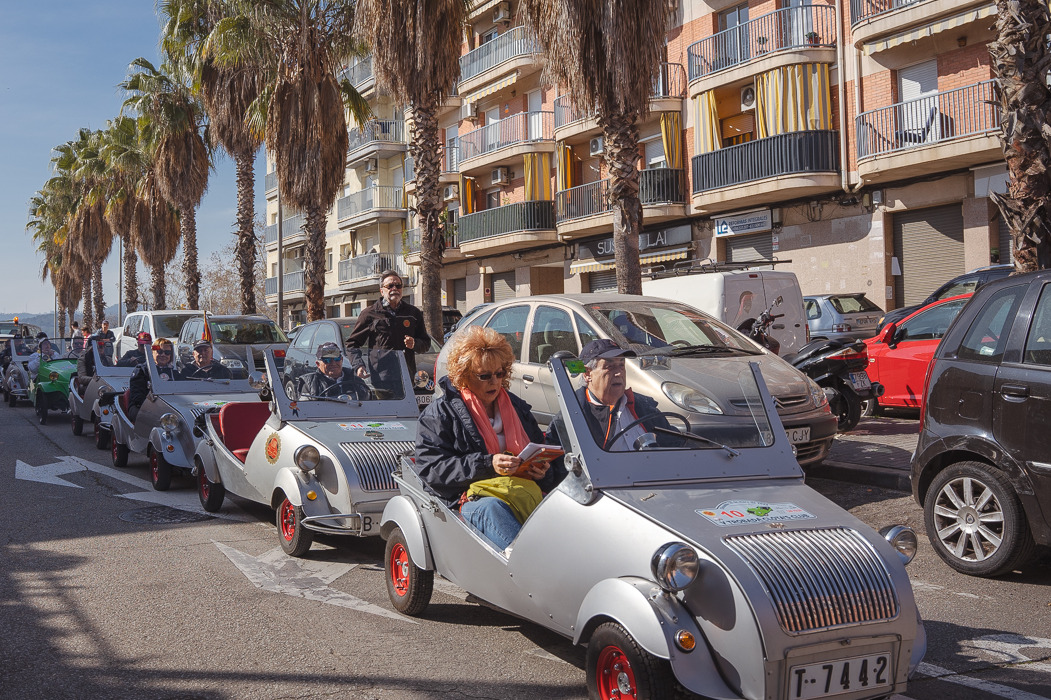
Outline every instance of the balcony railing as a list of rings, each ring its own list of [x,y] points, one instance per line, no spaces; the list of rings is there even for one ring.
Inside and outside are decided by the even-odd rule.
[[[266,173],[265,178],[265,191],[269,192],[276,189],[279,183],[278,176],[276,169],[275,171]]]
[[[712,35],[689,46],[687,51],[688,59],[689,79],[692,80],[760,58],[768,54],[786,50],[813,47],[835,47],[837,36],[835,20],[835,8],[828,5],[802,5],[794,7],[781,9]]]
[[[400,272],[397,263],[398,258],[392,254],[378,253],[370,253],[340,261],[338,265],[338,282],[342,284],[347,283],[363,282],[375,280],[378,284],[380,273],[390,269]]]
[[[349,130],[348,153],[358,148],[373,142],[405,143],[405,137],[404,120],[372,120],[361,127]]]
[[[405,209],[404,188],[396,186],[373,186],[339,199],[338,203],[337,214],[340,221],[366,213],[373,209]]]
[[[612,211],[609,199],[609,178],[556,192],[556,219],[558,223]],[[684,185],[684,173],[682,169],[656,168],[640,171],[639,195],[643,205],[670,204],[685,204]]]
[[[404,182],[410,182],[415,180],[415,163],[414,158],[410,155],[405,156],[403,172],[404,174]]]
[[[459,239],[463,243],[510,233],[537,230],[555,230],[554,201],[532,201],[511,204],[471,214],[461,216],[458,221]]]
[[[692,160],[693,194],[756,180],[791,174],[813,172],[834,172],[839,170],[838,131],[813,130],[787,133],[748,142],[695,156]]]
[[[366,82],[374,77],[373,65],[371,55],[361,60],[347,69],[346,74],[348,79],[352,86],[358,88]]]
[[[459,137],[461,159],[465,160],[486,154],[521,143],[553,139],[553,112],[543,111],[517,113],[499,121],[469,132]]]
[[[994,81],[990,80],[965,87],[933,94],[882,108],[861,113],[856,119],[858,159],[879,155],[999,130],[999,107],[994,95]]]
[[[460,150],[460,140],[458,136],[447,140],[445,151],[443,157],[442,172],[449,173],[454,173],[459,171]]]
[[[539,47],[525,27],[517,26],[469,52],[460,58],[460,82],[468,80],[504,62],[520,56],[527,56],[539,51]]]
[[[896,9],[916,4],[925,0],[851,0],[851,21],[852,25],[857,23],[864,19],[872,17]]]
[[[305,290],[305,274],[303,270],[283,274],[283,293],[292,292],[300,292]],[[264,291],[266,296],[276,295],[278,292],[278,277],[274,277],[266,278]]]
[[[687,81],[685,68],[681,64],[664,62],[661,66],[658,75],[654,80],[651,94],[652,98],[684,98],[687,90]],[[586,115],[575,108],[567,95],[563,95],[556,98],[554,104],[554,128],[558,129],[571,123],[584,119]]]
[[[419,253],[422,247],[421,234],[419,228],[415,228],[405,231],[405,249],[408,254]],[[455,248],[459,247],[458,235],[455,233],[444,235],[446,249]]]
[[[297,214],[283,220],[282,230],[283,238],[287,239],[294,235],[302,232],[305,225],[305,216],[302,214]],[[278,228],[276,223],[267,227],[265,233],[265,242],[267,245],[276,243],[278,239]]]

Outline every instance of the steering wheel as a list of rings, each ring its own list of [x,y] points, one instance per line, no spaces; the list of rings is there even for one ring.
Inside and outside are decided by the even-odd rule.
[[[692,344],[690,342],[682,339],[671,341],[672,346],[684,347],[688,347]],[[672,415],[677,415],[676,413]]]
[[[653,417],[663,416],[677,419],[683,423],[687,432],[692,432],[692,427],[688,420],[680,414],[672,412],[657,412],[639,418],[632,422],[626,426],[609,440],[606,444],[613,445],[625,434],[634,427]]]

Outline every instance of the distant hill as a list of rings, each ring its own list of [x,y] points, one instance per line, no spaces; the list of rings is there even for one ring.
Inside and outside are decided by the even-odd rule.
[[[54,313],[40,314],[32,314],[0,312],[0,319],[9,320],[17,316],[20,322],[39,326],[42,330],[52,336],[55,331],[55,322]],[[116,331],[117,323],[117,306],[115,304],[106,308],[106,316],[111,320],[111,325]],[[79,321],[82,321],[82,314],[77,313],[75,318]],[[67,325],[66,333],[68,336],[69,330]]]

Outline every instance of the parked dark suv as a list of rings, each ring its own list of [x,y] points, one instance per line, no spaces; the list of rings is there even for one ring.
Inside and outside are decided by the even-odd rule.
[[[1033,556],[1036,545],[1051,545],[1051,306],[1051,270],[1001,279],[981,287],[959,314],[941,342],[928,369],[920,437],[912,462],[913,495],[924,508],[926,531],[935,550],[955,570],[975,576],[996,576],[1024,566]]]
[[[899,321],[919,309],[936,301],[959,295],[973,292],[987,283],[1004,278],[1013,272],[1014,266],[1010,264],[1001,264],[976,269],[958,276],[943,284],[924,300],[918,304],[888,311],[878,320],[877,331],[889,323]]]

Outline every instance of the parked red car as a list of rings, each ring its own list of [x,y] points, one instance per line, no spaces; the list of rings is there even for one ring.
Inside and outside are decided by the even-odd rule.
[[[868,347],[869,362],[867,373],[871,381],[881,383],[885,388],[885,392],[878,400],[878,406],[922,408],[924,384],[928,367],[936,349],[951,323],[970,298],[971,294],[950,297],[927,305],[896,323],[887,324],[876,337],[864,341]]]

